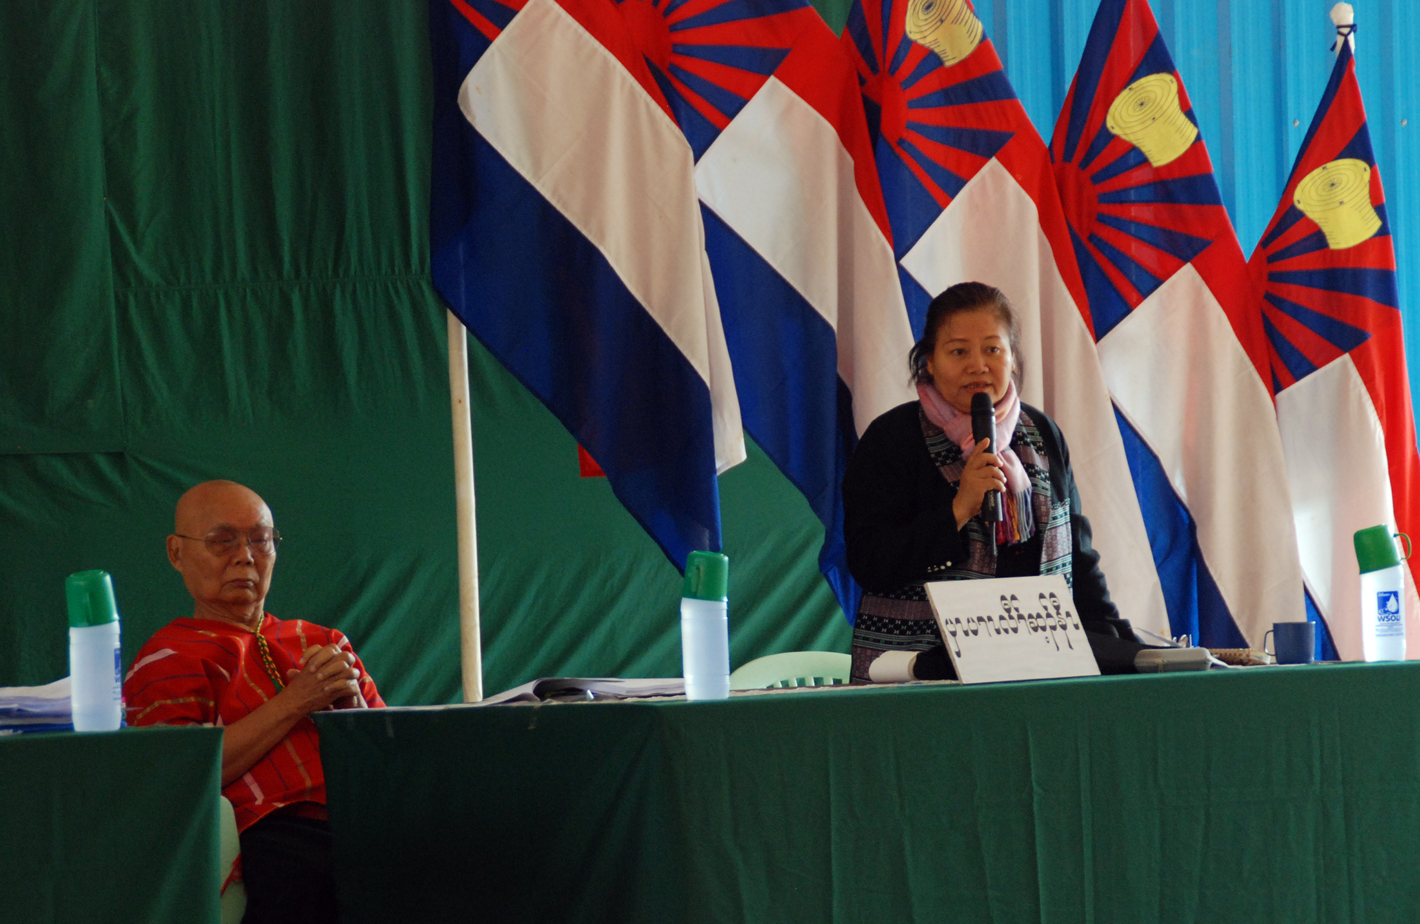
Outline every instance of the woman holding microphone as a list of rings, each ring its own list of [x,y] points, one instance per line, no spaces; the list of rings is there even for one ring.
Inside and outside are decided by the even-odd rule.
[[[854,682],[872,680],[874,662],[886,652],[919,652],[912,673],[921,680],[954,677],[923,584],[932,581],[1061,574],[1071,586],[1076,609],[1104,672],[1132,671],[1133,655],[1142,647],[1112,603],[1074,483],[1068,448],[1058,426],[1043,412],[1020,402],[1019,322],[1011,303],[998,289],[975,281],[951,286],[930,304],[922,338],[912,349],[908,362],[920,398],[877,417],[862,436],[843,481],[847,564],[864,591],[855,622],[852,653]],[[976,443],[972,438],[971,398],[986,393],[994,410],[999,447]],[[979,514],[990,491],[999,492],[1000,522],[985,523]]]

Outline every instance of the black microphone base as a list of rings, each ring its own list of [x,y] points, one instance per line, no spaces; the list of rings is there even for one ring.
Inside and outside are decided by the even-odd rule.
[[[1001,522],[1003,518],[1002,514],[1000,493],[994,490],[986,493],[981,507],[980,516],[981,520],[986,523],[994,523]]]

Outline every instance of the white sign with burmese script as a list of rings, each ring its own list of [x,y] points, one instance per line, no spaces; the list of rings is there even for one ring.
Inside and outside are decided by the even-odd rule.
[[[937,582],[926,584],[926,591],[958,678],[965,684],[1099,675],[1099,671],[1063,575]]]

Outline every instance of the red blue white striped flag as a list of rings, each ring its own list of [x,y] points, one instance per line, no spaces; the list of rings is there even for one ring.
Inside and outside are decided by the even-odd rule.
[[[1371,145],[1350,42],[1343,42],[1331,77],[1304,140],[1277,210],[1249,262],[1258,290],[1303,567],[1309,595],[1327,625],[1339,655],[1352,660],[1362,657],[1359,576],[1351,538],[1357,529],[1383,524],[1413,536],[1420,527],[1420,467],[1407,373],[1395,272],[1395,258],[1380,176]],[[1406,569],[1407,635],[1410,657],[1420,654],[1420,606],[1411,569]]]
[[[873,418],[909,397],[903,361],[912,339],[898,284],[853,70],[834,35],[806,0],[608,0],[623,19],[655,83],[656,98],[671,114],[692,149],[709,266],[723,324],[745,429],[804,496],[826,530],[819,565],[851,621],[859,594],[846,568],[842,536],[841,479],[859,431]]]
[[[435,285],[461,320],[565,425],[605,472],[616,495],[679,567],[691,550],[720,548],[717,474],[746,457],[738,406],[707,257],[694,181],[694,155],[626,21],[608,0],[432,0],[430,8],[434,88],[431,268]]]
[[[1173,627],[1213,646],[1261,645],[1270,623],[1304,618],[1302,583],[1280,439],[1271,397],[1267,345],[1243,254],[1223,205],[1186,91],[1146,0],[1102,0],[1051,142],[1054,166],[1105,378],[1113,399]]]

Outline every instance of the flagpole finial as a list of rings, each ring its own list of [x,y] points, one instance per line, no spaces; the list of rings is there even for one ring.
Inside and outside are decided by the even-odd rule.
[[[1334,45],[1334,51],[1338,56],[1341,49],[1341,43],[1343,39],[1349,42],[1352,51],[1354,52],[1354,34],[1356,27],[1354,19],[1354,7],[1349,3],[1337,2],[1330,11],[1330,17],[1337,29],[1337,38]]]

